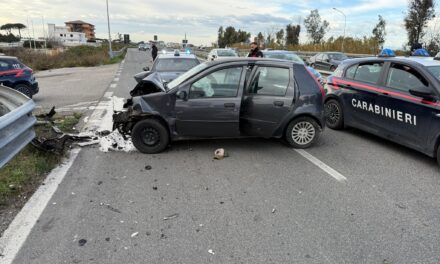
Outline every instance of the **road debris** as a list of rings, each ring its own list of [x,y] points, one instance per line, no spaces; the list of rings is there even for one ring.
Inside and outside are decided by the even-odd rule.
[[[148,165],[145,167],[145,170],[151,170],[152,168],[152,166]]]
[[[276,208],[273,208],[272,210],[272,214],[276,213],[277,209],[276,211]]]
[[[215,255],[215,252],[211,249],[209,249],[208,252],[209,253],[213,255]]]
[[[95,139],[95,140],[98,138],[95,138],[90,135],[84,135],[76,134],[78,135],[67,133],[63,133],[57,126],[52,126],[52,130],[55,132],[55,136],[50,138],[38,137],[34,138],[31,143],[38,149],[47,152],[51,152],[61,154],[65,151],[64,150],[68,144],[75,143],[79,144],[80,143],[90,142]]]
[[[110,237],[105,238],[106,241],[109,242],[110,241]]]
[[[100,147],[99,149],[103,152],[115,151],[119,151],[130,152],[135,150],[135,148],[130,139],[124,138],[124,136],[117,130],[116,130],[105,136],[100,138]]]
[[[162,218],[164,219],[162,220],[169,220],[179,217],[179,214],[177,213],[172,215]]]
[[[78,242],[79,246],[81,246],[81,247],[85,245],[87,242],[87,240],[85,239],[80,239]]]
[[[154,186],[153,185],[153,190],[158,190],[158,187]]]
[[[136,237],[139,233],[140,232],[136,232],[132,234],[131,233],[131,238],[132,238]]]
[[[214,155],[214,159],[219,160],[221,160],[225,158],[226,157],[228,157],[228,155],[224,149],[222,148],[215,150]]]

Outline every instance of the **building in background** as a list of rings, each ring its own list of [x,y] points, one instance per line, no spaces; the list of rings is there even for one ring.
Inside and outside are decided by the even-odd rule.
[[[70,30],[70,32],[73,32],[84,33],[87,39],[87,41],[92,42],[96,41],[95,40],[95,26],[89,23],[79,20],[74,20],[76,21],[65,22],[66,28],[67,26]]]
[[[86,34],[81,32],[72,32],[70,28],[66,26],[57,26],[54,24],[48,24],[48,36],[50,41],[58,42],[60,44],[64,46],[71,46],[82,45],[87,44],[87,41]]]

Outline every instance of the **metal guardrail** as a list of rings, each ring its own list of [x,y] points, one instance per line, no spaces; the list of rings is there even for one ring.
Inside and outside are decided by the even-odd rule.
[[[35,137],[35,132],[32,126],[36,123],[36,118],[32,114],[35,104],[33,100],[18,92],[10,88],[0,85],[0,169],[9,161]]]

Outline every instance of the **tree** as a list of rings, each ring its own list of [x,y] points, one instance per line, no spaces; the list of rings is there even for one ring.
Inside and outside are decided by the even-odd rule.
[[[223,26],[220,26],[219,30],[218,31],[218,47],[224,47],[224,31]]]
[[[3,25],[0,28],[0,30],[4,30],[8,32],[7,33],[8,35],[12,34],[12,29],[14,28],[14,24],[8,23]]]
[[[301,29],[300,25],[292,25],[290,24],[286,26],[286,45],[298,45],[299,43],[299,37]]]
[[[21,30],[26,28],[26,27],[25,25],[20,23],[15,23],[17,24],[12,24],[14,25],[14,29],[17,29],[19,32],[20,40],[21,38]]]
[[[321,18],[317,9],[311,11],[310,15],[306,17],[305,21],[304,19],[304,24],[311,40],[313,44],[319,44],[323,39],[327,31],[328,31],[329,24],[330,23],[325,20],[321,22]]]
[[[265,39],[262,33],[260,31],[257,36],[256,41],[257,42],[260,44],[262,41],[264,44]]]
[[[411,0],[409,3],[408,12],[404,20],[405,27],[407,31],[408,37],[408,43],[410,46],[421,42],[421,40],[425,34],[424,29],[426,28],[428,21],[434,17],[435,13],[434,6],[435,4],[433,0]]]
[[[377,43],[379,49],[382,49],[385,42],[386,30],[386,22],[380,14],[378,17],[379,21],[373,29],[372,31],[373,37]]]
[[[283,45],[284,35],[284,29],[282,29],[277,32],[276,33],[277,44],[279,45]]]
[[[248,42],[251,35],[251,34],[245,31],[240,30],[236,31],[235,27],[229,26],[225,28],[224,30],[222,26],[221,26],[218,31],[218,46],[221,48],[237,43]]]

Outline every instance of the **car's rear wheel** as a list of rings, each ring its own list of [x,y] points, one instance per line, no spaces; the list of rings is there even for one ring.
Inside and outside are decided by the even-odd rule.
[[[437,157],[437,162],[440,167],[440,143],[439,146],[437,148],[437,156],[436,159]]]
[[[19,84],[14,87],[15,89],[16,90],[24,94],[30,98],[32,98],[32,94],[31,90],[29,86],[24,84]]]
[[[325,104],[325,110],[326,124],[329,128],[337,130],[342,129],[343,129],[344,125],[344,119],[342,107],[338,101],[334,99],[329,99]]]
[[[137,122],[132,131],[132,140],[133,144],[140,152],[150,154],[159,153],[163,151],[168,146],[169,140],[169,134],[167,128],[157,120],[153,119],[147,119]]]
[[[301,117],[294,120],[289,124],[285,134],[285,138],[292,147],[302,149],[307,148],[314,144],[318,139],[321,133],[321,129],[315,120],[309,117]]]

